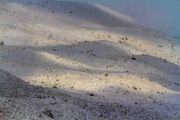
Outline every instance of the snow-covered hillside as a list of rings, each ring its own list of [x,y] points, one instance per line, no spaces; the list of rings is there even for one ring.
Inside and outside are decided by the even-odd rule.
[[[0,100],[0,119],[14,120],[47,120],[51,119],[60,120],[129,120],[178,120],[180,112],[180,56],[175,46],[177,41],[162,33],[139,25],[135,19],[102,4],[100,5],[83,2],[78,2],[47,0],[1,0],[0,3]]]

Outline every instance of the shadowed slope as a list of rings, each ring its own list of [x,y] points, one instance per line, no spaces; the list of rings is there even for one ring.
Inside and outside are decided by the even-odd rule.
[[[0,101],[5,109],[6,114],[5,118],[10,119],[18,119],[27,118],[30,116],[35,119],[54,119],[58,120],[59,118],[68,120],[77,117],[85,120],[87,116],[88,118],[93,120],[97,119],[97,120],[101,119],[114,120],[122,120],[126,119],[131,120],[137,119],[140,120],[149,119],[153,118],[153,120],[157,120],[161,119],[165,120],[167,119],[171,119],[172,116],[168,116],[163,113],[159,111],[155,111],[145,108],[141,105],[136,104],[132,106],[133,105],[124,105],[117,103],[100,102],[90,101],[76,97],[69,96],[68,94],[73,94],[67,92],[60,89],[42,88],[44,87],[30,85],[22,80],[7,72],[0,69],[0,96],[9,99],[6,102]],[[51,111],[52,116],[48,114],[44,111]],[[12,112],[18,110],[17,114],[11,114]],[[161,107],[158,104],[156,105]]]
[[[144,54],[140,55],[133,54],[120,44],[117,44],[113,42],[106,41],[100,40],[102,41],[96,41],[90,42],[86,41],[84,42],[80,42],[70,45],[60,45],[56,46],[38,47],[16,46],[7,46],[2,48],[1,55],[3,61],[7,61],[11,63],[23,66],[23,67],[28,66],[34,67],[34,69],[45,68],[45,69],[49,67],[60,69],[64,71],[64,69],[69,70],[82,72],[94,74],[101,74],[106,73],[111,74],[116,73],[114,74],[119,74],[123,73],[135,75],[149,78],[152,81],[156,82],[161,85],[176,91],[180,91],[179,84],[179,77],[180,69],[179,65],[169,62],[165,59],[160,58]],[[18,72],[13,71],[17,74]],[[20,69],[16,71],[21,71]]]
[[[23,0],[17,0],[15,1],[9,0],[4,2],[7,7],[7,9],[13,9],[15,8],[21,10],[18,12],[27,13],[28,13],[28,9],[32,10],[32,9],[37,11],[38,12],[42,12],[46,11],[46,12],[48,16],[52,16],[53,18],[57,18],[61,21],[68,22],[69,24],[73,23],[73,25],[82,25],[86,26],[85,22],[86,23],[89,24],[89,23],[93,24],[98,25],[109,27],[135,27],[135,22],[129,17],[115,11],[111,10],[111,9],[104,6],[88,4],[88,3],[79,2],[63,1],[58,1],[52,0],[51,2],[43,0],[33,1],[32,2]],[[90,27],[92,26],[88,26],[86,27]],[[23,12],[21,11],[22,9],[23,11]]]

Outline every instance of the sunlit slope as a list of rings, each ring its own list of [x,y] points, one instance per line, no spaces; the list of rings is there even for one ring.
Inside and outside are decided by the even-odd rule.
[[[40,0],[36,1],[10,0],[7,1],[3,0],[0,5],[0,41],[5,42],[0,47],[0,69],[10,72],[0,72],[8,75],[12,74],[19,78],[13,78],[23,82],[18,86],[25,86],[30,84],[30,89],[35,89],[37,85],[42,91],[49,90],[59,92],[52,95],[56,96],[60,93],[71,96],[69,101],[73,101],[73,97],[82,100],[109,103],[111,107],[113,103],[136,106],[140,108],[146,108],[151,111],[153,106],[153,111],[158,113],[163,118],[171,118],[180,111],[176,111],[168,96],[176,94],[178,100],[180,89],[179,84],[180,74],[179,57],[178,53],[174,47],[176,43],[173,39],[155,30],[148,29],[137,25],[133,19],[127,16],[101,5],[96,5],[78,2],[60,2]],[[166,113],[169,109],[163,109],[169,106],[172,113],[166,117]],[[36,107],[36,103],[29,95],[29,101]],[[151,118],[154,114],[147,111],[143,115],[148,114]],[[34,91],[35,96],[41,91],[32,90],[31,95]],[[8,80],[6,86],[12,91],[9,86],[10,84]],[[136,114],[136,118],[141,119],[140,114]],[[116,110],[116,116],[120,117],[121,115]],[[48,102],[49,105],[49,100],[45,99],[41,103]],[[22,97],[22,102],[27,102]],[[24,105],[25,109],[29,105]],[[133,113],[137,110],[132,109]],[[87,112],[90,117],[92,115]],[[124,118],[127,115],[123,114]]]

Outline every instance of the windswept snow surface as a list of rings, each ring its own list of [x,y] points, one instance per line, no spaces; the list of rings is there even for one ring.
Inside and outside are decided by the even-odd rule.
[[[177,40],[167,35],[155,30],[153,30],[138,24],[136,18],[105,5],[101,4],[72,1],[38,0],[1,0],[0,3],[0,100],[0,120],[49,120],[53,119],[58,120],[151,120],[179,120],[180,116],[180,56],[177,45]]]

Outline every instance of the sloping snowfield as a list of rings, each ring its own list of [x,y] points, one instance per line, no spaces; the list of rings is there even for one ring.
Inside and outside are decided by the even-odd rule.
[[[45,0],[1,0],[0,3],[0,120],[49,120],[53,119],[58,120],[180,120],[180,55],[176,48],[177,42],[176,40],[158,31],[139,26],[133,18],[102,5],[92,4],[81,2]]]

